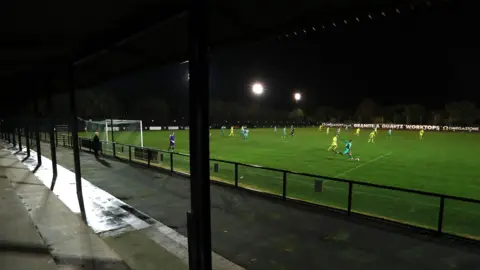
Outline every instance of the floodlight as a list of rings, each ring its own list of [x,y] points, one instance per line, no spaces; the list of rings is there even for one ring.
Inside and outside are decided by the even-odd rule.
[[[301,100],[301,94],[299,93],[295,93],[294,96],[295,101],[297,101]]]
[[[254,83],[256,84],[253,84],[252,88],[252,92],[256,95],[260,95],[264,92],[264,88],[262,84],[258,83]]]

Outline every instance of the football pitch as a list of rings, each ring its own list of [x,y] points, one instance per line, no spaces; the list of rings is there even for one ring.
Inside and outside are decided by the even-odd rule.
[[[327,150],[330,145],[335,129],[331,128],[329,134],[316,128],[297,128],[294,137],[282,138],[280,128],[277,133],[272,129],[250,129],[248,140],[243,140],[238,129],[233,137],[228,137],[229,129],[223,137],[220,130],[211,130],[210,143],[210,154],[211,158],[286,170],[371,183],[475,199],[480,199],[480,173],[476,154],[480,152],[480,134],[453,132],[449,133],[435,132],[426,132],[423,140],[419,140],[418,131],[393,131],[393,135],[389,139],[385,130],[380,130],[373,144],[367,143],[370,130],[366,129],[362,130],[359,136],[355,136],[352,130],[340,134],[341,139],[352,139],[352,154],[361,161],[353,161],[342,155],[335,155]],[[440,198],[366,186],[353,185],[352,211],[432,229],[437,229],[440,206]],[[287,197],[344,209],[347,208],[349,183],[328,180],[324,181],[322,192],[314,192],[314,182],[322,178],[287,174]],[[480,204],[445,199],[443,231],[480,239]],[[283,180],[283,173],[239,165],[238,172],[240,186],[282,196]],[[235,169],[233,164],[211,161],[211,174],[213,179],[234,184]],[[145,131],[143,135],[145,147],[167,150],[169,142],[169,131]],[[189,153],[188,131],[175,131],[176,143],[175,152]],[[139,144],[138,132],[115,132],[115,142],[129,144]],[[173,155],[174,169],[188,173],[189,161],[187,156]],[[164,159],[155,165],[170,168],[169,155],[165,155]],[[128,154],[117,146],[117,155],[128,159]],[[338,150],[343,150],[344,143],[339,139]],[[219,165],[218,172],[212,169],[215,163]]]

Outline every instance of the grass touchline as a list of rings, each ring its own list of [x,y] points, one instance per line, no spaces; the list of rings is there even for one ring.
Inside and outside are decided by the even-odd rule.
[[[350,172],[363,166],[367,165],[383,158],[393,153],[391,152],[389,152],[385,154],[369,161],[364,163],[359,164],[353,168],[350,169],[346,171],[335,176],[335,178],[337,178]]]

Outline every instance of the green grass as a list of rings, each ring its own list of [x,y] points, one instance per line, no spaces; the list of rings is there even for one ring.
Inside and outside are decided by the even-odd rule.
[[[456,133],[426,132],[424,140],[419,141],[417,132],[409,131],[394,131],[391,140],[387,139],[386,131],[381,130],[374,144],[367,143],[369,130],[363,130],[358,138],[350,132],[343,132],[340,138],[353,139],[352,153],[361,161],[351,161],[340,155],[334,156],[326,151],[334,134],[329,135],[314,128],[298,128],[294,138],[281,139],[280,132],[276,133],[271,129],[251,129],[249,135],[249,139],[244,141],[237,132],[236,137],[222,137],[219,130],[213,130],[210,139],[210,156],[213,158],[313,174],[450,195],[469,198],[480,199],[480,175],[476,154],[480,152],[479,134],[471,133]],[[439,205],[438,198],[370,187],[354,185],[352,211],[435,229],[438,221]],[[293,198],[340,208],[347,208],[348,184],[325,180],[323,192],[314,192],[314,178],[287,174],[287,196]],[[471,237],[480,238],[480,205],[456,201],[445,199],[444,231]],[[239,166],[239,185],[244,187],[281,195],[283,174],[258,168]],[[144,135],[144,146],[164,150],[168,148],[168,131],[146,131]],[[219,172],[211,172],[212,178],[234,184],[234,165],[219,162]],[[188,153],[188,131],[176,131],[176,152]],[[139,144],[138,132],[115,132],[116,141],[128,144]],[[174,155],[174,169],[189,173],[189,158]],[[170,156],[165,154],[163,162],[155,165],[170,167]],[[121,152],[117,145],[117,154],[122,157],[128,157],[128,152]],[[339,142],[339,149],[343,149],[343,143]]]

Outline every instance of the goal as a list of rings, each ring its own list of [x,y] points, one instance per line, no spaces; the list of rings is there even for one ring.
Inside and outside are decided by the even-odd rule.
[[[143,147],[143,126],[141,120],[124,120],[116,119],[94,120],[85,120],[79,118],[80,126],[79,125],[80,130],[85,130],[78,135],[81,137],[93,138],[94,134],[98,131],[100,139],[101,140],[108,142],[114,141],[118,143],[140,146]]]

